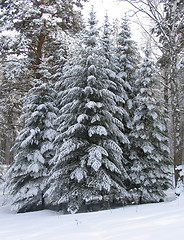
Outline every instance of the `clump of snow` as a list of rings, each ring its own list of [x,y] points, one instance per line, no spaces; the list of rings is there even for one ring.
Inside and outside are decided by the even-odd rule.
[[[99,102],[89,101],[86,105],[87,108],[91,109],[96,107],[97,108],[101,108],[102,107],[102,103]]]
[[[79,168],[75,169],[71,174],[70,177],[71,179],[75,179],[79,182],[86,176],[86,172],[81,168]]]
[[[90,128],[88,132],[89,137],[91,137],[95,134],[102,136],[102,135],[107,136],[107,129],[106,131],[105,127],[98,125],[100,126],[96,126],[90,127]]]
[[[151,153],[154,149],[154,147],[149,144],[145,144],[142,148],[144,152],[145,153],[149,153],[147,152]]]
[[[100,117],[97,113],[96,115],[92,117],[91,122],[92,123],[100,121],[101,118]]]
[[[155,120],[158,116],[156,112],[152,112],[151,114],[150,112],[151,117]]]
[[[88,116],[86,114],[82,114],[78,116],[77,121],[78,123],[82,123],[85,119],[88,119]]]
[[[107,129],[106,131],[105,127],[101,126],[93,126],[92,128],[91,126],[88,132],[89,137],[91,137],[95,134],[102,136],[102,135],[107,136]]]
[[[136,130],[138,131],[142,129],[144,129],[144,123],[139,124],[141,125],[136,125]]]

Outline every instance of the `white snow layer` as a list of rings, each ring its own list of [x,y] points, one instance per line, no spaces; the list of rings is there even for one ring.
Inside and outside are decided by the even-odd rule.
[[[107,136],[107,129],[106,131],[105,127],[98,125],[99,126],[94,126],[89,128],[88,133],[89,137],[91,137],[95,134],[102,136],[102,135]]]
[[[5,240],[75,240],[164,240],[183,239],[184,233],[184,194],[174,201],[154,204],[149,204],[134,206],[128,206],[113,210],[108,210],[99,212],[87,213],[72,215],[62,215],[61,213],[47,210],[21,214],[16,214],[10,211],[10,205],[0,207],[0,239]],[[3,198],[1,198],[1,202],[3,202]]]

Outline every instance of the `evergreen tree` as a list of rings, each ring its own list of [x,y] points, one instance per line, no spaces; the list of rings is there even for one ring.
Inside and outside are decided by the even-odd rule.
[[[42,0],[7,0],[5,5],[0,2],[0,6],[2,6],[2,9],[0,13],[0,26],[2,31],[8,30],[17,32],[17,41],[14,41],[11,46],[11,50],[18,54],[23,53],[31,57],[32,63],[32,68],[33,66],[37,67],[40,63],[43,57],[49,49],[47,45],[55,40],[55,34],[59,31],[63,31],[78,32],[82,27],[81,13],[77,10],[76,6],[78,7],[82,7],[81,2],[86,0],[69,0],[65,1],[59,0],[50,0],[46,1]],[[7,40],[9,39],[7,35]]]
[[[111,27],[109,21],[108,16],[106,13],[103,29],[101,41],[102,47],[102,52],[107,62],[106,69],[106,73],[108,77],[108,89],[116,95],[115,100],[118,111],[114,112],[114,116],[121,122],[122,126],[123,126],[121,130],[124,137],[122,142],[119,142],[120,145],[123,153],[124,159],[123,164],[125,168],[128,162],[127,154],[128,150],[130,143],[128,139],[128,137],[127,128],[131,126],[130,122],[131,122],[129,113],[128,109],[126,105],[127,104],[128,96],[127,88],[125,82],[125,81],[122,77],[119,72],[120,71],[119,56],[117,56],[116,47],[114,46],[113,37],[111,34]],[[119,107],[121,110],[121,112],[119,112]]]
[[[45,72],[49,67],[48,74],[55,74],[54,69],[51,70],[51,66],[57,65],[58,58],[55,56],[58,54],[60,47],[59,41],[57,36],[63,32],[75,33],[79,31],[83,28],[82,23],[81,12],[82,2],[85,2],[86,0],[32,0],[0,0],[0,32],[2,33],[0,37],[0,60],[2,65],[3,83],[3,96],[5,96],[6,110],[8,110],[2,113],[5,115],[6,126],[9,132],[4,140],[5,152],[7,164],[11,163],[13,158],[9,153],[14,141],[17,130],[16,125],[19,125],[19,119],[22,106],[22,102],[20,100],[32,86],[35,78],[39,79],[43,77],[40,72],[42,62],[44,60]],[[50,76],[50,79],[56,80],[56,75],[54,78]],[[47,80],[45,77],[43,81]]]
[[[35,77],[39,80],[41,74],[37,70],[43,59],[48,58],[52,59],[52,64],[55,65],[54,60],[57,61],[56,55],[59,51],[61,43],[59,39],[64,32],[76,33],[82,29],[82,23],[81,14],[79,10],[82,6],[81,2],[85,2],[87,0],[78,0],[56,1],[51,0],[47,1],[43,0],[8,0],[4,1],[0,1],[0,5],[2,8],[0,14],[0,28],[2,33],[0,45],[1,47],[1,51],[2,71],[5,79],[12,78],[18,80],[19,88],[16,86],[19,90],[20,86],[25,91],[30,88]],[[25,82],[21,82],[23,78]],[[24,87],[28,85],[28,89]]]
[[[23,109],[24,113],[22,117],[25,117],[25,126],[20,132],[17,138],[17,142],[14,147],[18,152],[6,175],[7,183],[7,187],[12,197],[13,210],[14,209],[19,212],[22,212],[44,208],[44,194],[46,190],[47,182],[47,177],[49,169],[48,163],[54,154],[54,150],[53,141],[56,134],[53,125],[53,121],[56,115],[56,109],[54,106],[55,93],[49,83],[42,83],[41,81],[37,81],[34,86],[29,92],[27,97],[26,97]]]
[[[117,59],[116,63],[116,73],[121,82],[121,95],[124,99],[124,103],[120,105],[126,112],[121,120],[124,126],[124,134],[129,138],[129,134],[132,128],[132,121],[134,109],[133,103],[133,99],[135,94],[135,89],[134,87],[137,76],[138,58],[138,54],[135,42],[131,38],[131,31],[129,25],[128,18],[123,18],[120,26],[117,45],[116,52]],[[128,158],[130,157],[131,141],[125,144],[120,144],[124,154],[124,156],[127,161],[126,166],[128,172],[129,170],[129,162],[132,161]],[[130,183],[127,180],[127,191],[130,187]]]
[[[122,84],[123,84],[127,94],[126,103],[125,105],[127,109],[127,111],[131,113],[132,104],[132,100],[134,95],[134,88],[133,88],[136,78],[136,73],[139,56],[138,57],[138,52],[136,47],[136,43],[131,39],[131,31],[129,25],[129,24],[127,17],[123,18],[120,26],[120,30],[118,39],[117,48],[116,54],[118,58],[117,72],[118,76],[122,79]],[[127,129],[130,127],[126,125]]]
[[[52,48],[52,43],[50,44],[48,57],[47,59],[48,63],[47,66],[48,70],[51,75],[51,80],[52,82],[57,84],[61,78],[62,76],[62,71],[65,64],[71,56],[70,57],[71,51],[69,46],[73,43],[70,42],[74,41],[74,38],[68,36],[64,33],[58,33],[56,37],[55,43],[54,43],[57,48],[55,49]],[[54,56],[53,54],[54,51]]]
[[[116,105],[122,109],[123,114],[115,113],[116,117],[121,121],[124,126],[126,126],[130,124],[130,117],[126,107],[127,100],[128,98],[128,94],[126,90],[126,86],[125,82],[120,73],[119,56],[117,56],[116,49],[113,45],[113,41],[112,40],[110,24],[108,18],[106,14],[103,29],[102,37],[101,41],[102,45],[102,52],[105,58],[107,63],[105,69],[106,73],[108,77],[108,89],[113,92],[116,96]],[[128,144],[129,143],[128,138],[124,143]],[[125,135],[124,140],[126,137],[126,133]]]
[[[0,29],[2,33],[1,40],[1,57],[3,64],[7,66],[12,59],[11,63],[13,71],[16,72],[17,68],[20,63],[25,67],[21,70],[26,69],[26,73],[32,70],[28,76],[23,71],[24,79],[27,76],[26,80],[30,82],[35,78],[34,72],[36,74],[36,78],[39,78],[39,73],[37,69],[43,58],[53,56],[58,49],[58,40],[57,36],[62,32],[66,32],[75,33],[81,30],[83,27],[80,9],[82,8],[82,3],[87,0],[68,0],[64,1],[60,0],[18,0],[20,1],[12,0],[1,0],[0,5],[1,9],[0,14]],[[21,56],[22,60],[17,65],[17,59],[20,59]],[[22,79],[20,75],[23,72],[19,72],[19,81]],[[7,71],[3,68],[3,74]]]
[[[13,152],[10,150],[14,144],[17,133],[20,123],[19,119],[21,111],[22,105],[21,97],[22,98],[30,87],[33,77],[29,78],[30,82],[27,81],[29,75],[31,77],[31,71],[26,67],[28,64],[27,58],[24,58],[24,56],[18,57],[14,54],[14,50],[18,47],[14,42],[18,41],[18,37],[15,33],[15,36],[8,36],[8,32],[2,32],[0,39],[0,59],[2,71],[1,82],[0,80],[1,88],[1,94],[0,98],[1,98],[0,104],[1,112],[3,119],[2,130],[3,138],[2,143],[3,149],[5,156],[6,162],[5,164],[9,165],[13,160]],[[18,46],[23,49],[23,46]]]
[[[160,73],[164,87],[163,91],[165,103],[165,106],[170,114],[170,123],[169,127],[172,131],[169,131],[171,157],[173,158],[174,167],[175,175],[175,184],[177,184],[179,173],[176,169],[182,164],[184,153],[184,147],[183,149],[184,140],[182,143],[183,135],[183,128],[181,128],[183,120],[181,117],[182,113],[183,106],[179,106],[180,92],[180,85],[178,79],[178,75],[177,66],[184,49],[184,1],[182,0],[159,0],[155,1],[149,0],[140,0],[136,1],[128,0],[121,0],[126,1],[131,4],[135,11],[135,13],[142,13],[146,15],[151,21],[154,25],[152,33],[157,36],[154,38],[154,42],[161,52],[161,56],[158,62],[160,65]]]
[[[164,190],[171,186],[171,177],[170,170],[171,164],[169,154],[166,119],[165,112],[159,99],[158,90],[156,87],[156,81],[154,78],[153,64],[150,60],[149,51],[146,51],[146,56],[143,63],[141,64],[139,78],[135,81],[136,95],[134,100],[136,108],[133,119],[133,128],[130,135],[131,137],[131,153],[130,157],[131,161],[130,171],[131,181],[131,186],[134,192],[133,193],[135,201],[138,193],[140,199],[139,200],[141,203],[146,202],[157,202],[163,199],[164,195]]]
[[[46,194],[55,205],[61,205],[60,208],[66,208],[67,212],[76,212],[88,205],[98,204],[99,207],[102,203],[106,209],[110,203],[115,202],[120,203],[122,200],[127,201],[128,195],[123,182],[128,178],[128,176],[123,166],[123,158],[122,151],[117,141],[124,141],[124,136],[121,130],[123,127],[122,123],[114,116],[115,112],[123,112],[116,104],[116,96],[110,89],[109,84],[111,83],[106,72],[107,62],[103,55],[98,42],[98,31],[95,24],[97,24],[94,11],[92,10],[88,21],[89,27],[82,44],[82,48],[77,53],[76,57],[70,60],[70,63],[65,66],[59,95],[60,105],[59,116],[56,121],[59,133],[55,141],[57,153],[50,163],[53,166],[50,175],[50,187]]]
[[[53,86],[57,85],[57,83],[60,79],[62,75],[62,70],[64,65],[67,61],[69,49],[68,51],[68,44],[65,40],[64,38],[64,34],[58,34],[58,35],[54,41],[49,44],[49,48],[46,55],[43,57],[41,62],[37,68],[36,74],[42,81],[43,82],[49,82],[53,83]],[[54,48],[53,46],[54,44]]]

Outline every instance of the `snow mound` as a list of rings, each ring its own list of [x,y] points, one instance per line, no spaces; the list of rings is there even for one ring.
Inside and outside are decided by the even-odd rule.
[[[184,234],[184,194],[182,193],[175,201],[152,204],[136,205],[124,207],[117,209],[98,212],[69,215],[63,215],[59,212],[55,212],[47,210],[20,214],[11,213],[9,205],[0,207],[0,239],[7,240],[36,240],[95,240],[152,240],[159,239],[166,240],[180,239]]]

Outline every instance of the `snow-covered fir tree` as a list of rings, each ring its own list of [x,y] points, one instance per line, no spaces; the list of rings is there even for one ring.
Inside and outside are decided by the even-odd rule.
[[[64,1],[60,0],[46,0],[48,1],[40,0],[4,0],[0,2],[0,31],[2,32],[0,44],[1,49],[1,53],[5,59],[3,59],[4,65],[10,65],[9,63],[13,55],[14,59],[11,63],[11,68],[15,73],[17,70],[17,59],[24,58],[20,63],[25,66],[22,71],[26,69],[23,73],[24,77],[23,79],[30,82],[35,78],[34,73],[36,73],[36,78],[40,78],[37,69],[43,58],[52,56],[58,49],[58,40],[57,36],[61,33],[66,32],[75,33],[79,31],[83,28],[81,12],[82,4],[85,0],[68,0]],[[26,73],[31,70],[32,70],[28,77]],[[3,68],[3,75],[7,70]],[[19,73],[19,80],[21,81],[21,77]],[[54,62],[54,56],[52,60]]]
[[[123,79],[119,75],[120,68],[119,67],[119,56],[117,56],[116,49],[114,46],[113,37],[111,34],[111,25],[110,25],[108,16],[106,13],[105,20],[103,26],[102,36],[100,40],[102,47],[102,51],[103,55],[105,58],[107,63],[106,66],[106,72],[111,83],[111,85],[109,81],[109,86],[110,90],[116,94],[119,98],[117,96],[117,104],[122,105],[124,104],[128,97],[126,92],[125,89],[125,83]]]
[[[69,0],[65,1],[59,0],[38,1],[32,0],[6,0],[5,2],[0,1],[0,5],[2,9],[0,12],[0,29],[2,32],[0,44],[1,50],[2,71],[4,78],[19,81],[19,89],[21,86],[23,92],[30,88],[32,83],[35,78],[39,79],[41,74],[37,70],[44,59],[44,64],[48,63],[48,69],[57,64],[58,59],[65,58],[65,52],[61,50],[63,37],[66,33],[63,32],[76,32],[82,29],[82,23],[81,14],[78,7],[82,7],[81,2],[86,0],[73,1]]]
[[[136,95],[134,99],[134,103],[136,108],[134,112],[133,123],[133,128],[130,134],[131,144],[130,160],[131,160],[129,172],[130,171],[132,193],[134,200],[141,203],[150,202],[158,202],[165,197],[164,190],[171,186],[171,176],[170,172],[171,164],[169,154],[167,131],[167,118],[163,107],[160,101],[159,96],[158,83],[154,76],[154,70],[152,61],[150,59],[149,50],[145,51],[146,55],[144,60],[140,67],[139,76],[135,83]]]
[[[129,134],[132,128],[132,117],[134,110],[133,102],[133,98],[135,94],[135,90],[134,87],[137,76],[137,72],[138,62],[139,57],[135,42],[131,38],[131,32],[128,19],[126,17],[121,20],[120,24],[119,31],[117,38],[116,49],[116,73],[119,80],[120,78],[121,88],[120,93],[124,100],[124,102],[121,106],[126,114],[122,117],[121,121],[124,126],[124,134],[128,136],[128,140],[129,138]],[[126,167],[129,168],[129,160],[131,144],[130,141],[125,144],[120,144],[123,151],[125,159],[127,160]],[[127,182],[127,189],[129,189],[129,182]]]
[[[55,141],[57,148],[57,153],[50,163],[53,167],[50,173],[50,187],[46,194],[51,200],[53,205],[60,205],[60,209],[65,208],[69,213],[80,211],[81,208],[86,208],[96,203],[100,207],[108,208],[108,204],[116,204],[127,200],[128,194],[123,183],[128,177],[123,165],[123,158],[122,151],[117,141],[124,141],[124,136],[121,130],[123,126],[121,122],[113,115],[118,111],[122,114],[122,110],[116,104],[116,96],[109,88],[110,82],[106,71],[107,61],[104,57],[98,42],[98,31],[96,26],[97,22],[93,8],[88,21],[88,29],[79,50],[76,55],[65,68],[59,95],[60,103],[59,117],[56,121],[59,133]]]
[[[48,82],[52,83],[54,88],[61,77],[62,75],[62,70],[65,63],[67,62],[68,52],[67,44],[63,38],[64,34],[60,33],[62,34],[57,34],[60,36],[54,37],[54,39],[48,45],[49,47],[47,51],[47,54],[43,56],[40,63],[37,67],[36,73],[37,77],[43,81],[44,83]]]
[[[7,187],[12,198],[13,209],[14,209],[18,212],[22,212],[44,208],[44,194],[46,190],[47,182],[47,177],[49,169],[49,161],[54,155],[54,150],[53,141],[56,135],[53,125],[53,122],[56,116],[56,109],[54,105],[55,92],[49,83],[42,83],[41,80],[37,80],[34,87],[30,90],[25,98],[25,101],[23,109],[23,117],[25,120],[25,125],[18,135],[17,142],[14,147],[18,151],[14,161],[10,167],[6,175],[7,183]]]
[[[19,48],[23,51],[24,47],[20,42],[17,34],[12,35],[2,31],[0,38],[0,63],[2,71],[1,79],[0,83],[1,93],[1,97],[0,105],[2,117],[3,117],[2,134],[4,134],[2,142],[3,149],[5,156],[5,160],[6,158],[5,164],[9,165],[13,160],[13,152],[9,150],[14,145],[17,132],[18,126],[21,125],[19,120],[22,106],[22,102],[21,99],[30,87],[33,79],[33,71],[32,71],[26,67],[30,64],[28,58],[23,55],[21,57],[15,54],[15,49]]]
[[[48,57],[46,56],[45,55],[45,59],[47,59],[47,65],[46,65],[48,70],[51,75],[51,80],[55,85],[56,89],[58,87],[57,84],[59,83],[62,76],[62,74],[63,68],[65,64],[72,55],[72,47],[74,47],[75,38],[66,34],[62,32],[58,32],[57,35],[56,37],[55,35],[56,41],[55,39],[54,45],[56,46],[54,49],[51,42],[50,44]]]
[[[18,111],[22,108],[22,103],[19,99],[33,86],[33,82],[36,76],[37,79],[41,77],[38,70],[44,58],[44,65],[48,64],[48,73],[51,74],[51,67],[58,64],[53,62],[58,60],[55,56],[59,51],[60,47],[58,43],[57,35],[64,32],[76,33],[83,28],[82,24],[81,11],[82,3],[87,0],[28,0],[0,0],[0,59],[2,66],[3,84],[6,85],[6,93],[5,98],[11,97],[13,101],[13,107],[7,104],[6,109],[11,109],[5,117],[6,125],[8,130],[11,134],[11,137],[4,139],[5,152],[7,164],[9,164],[12,160],[12,156],[7,156],[16,139],[12,136],[17,134],[11,126],[18,125],[20,114]],[[54,80],[56,81],[56,76],[54,76]],[[15,119],[15,122],[9,121]]]
[[[136,43],[131,39],[131,32],[128,19],[126,17],[122,19],[120,26],[118,40],[116,54],[118,59],[117,66],[117,72],[118,76],[122,79],[122,84],[124,84],[124,87],[126,91],[127,95],[126,103],[127,111],[131,112],[130,110],[132,107],[132,99],[134,95],[134,90],[133,86],[136,79],[136,72],[138,64],[139,55],[136,47]]]
[[[116,96],[115,100],[118,112],[114,112],[114,116],[121,122],[121,129],[122,133],[124,136],[123,141],[119,142],[120,145],[123,153],[124,159],[123,163],[124,167],[126,166],[127,154],[129,147],[130,143],[128,139],[128,135],[127,130],[131,125],[131,121],[128,109],[126,105],[127,105],[128,98],[127,87],[125,81],[120,74],[119,70],[120,72],[119,56],[117,55],[116,48],[114,45],[113,37],[111,33],[111,26],[109,22],[108,15],[106,14],[104,23],[103,28],[101,40],[103,54],[107,62],[106,69],[106,73],[108,77],[108,89],[113,92]],[[121,111],[120,113],[119,109],[120,107]]]

